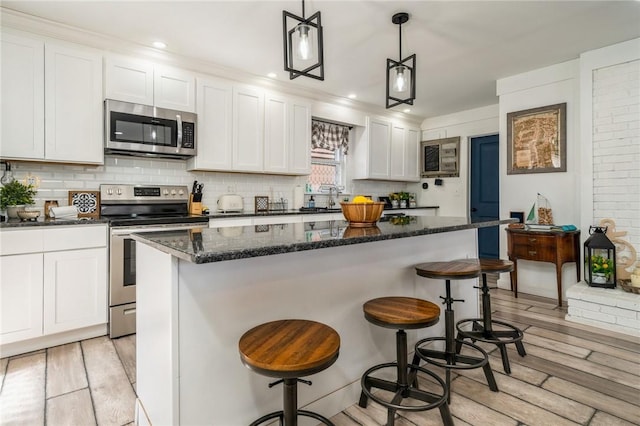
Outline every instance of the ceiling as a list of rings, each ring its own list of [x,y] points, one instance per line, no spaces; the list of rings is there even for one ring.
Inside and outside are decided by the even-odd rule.
[[[417,99],[411,109],[412,116],[431,117],[497,103],[496,80],[523,72],[577,58],[583,52],[640,37],[640,1],[444,1],[306,0],[305,7],[307,16],[320,10],[324,33],[325,59],[325,81],[302,77],[289,81],[288,73],[283,70],[282,10],[301,16],[301,1],[40,1],[3,1],[2,7],[144,45],[156,40],[165,41],[168,51],[261,76],[274,71],[280,81],[342,97],[355,92],[357,100],[385,107],[385,67],[387,58],[398,60],[398,27],[390,21],[394,13],[405,11],[410,14],[410,21],[402,26],[403,57],[415,53],[417,57]],[[406,106],[397,106],[395,110],[402,111]]]

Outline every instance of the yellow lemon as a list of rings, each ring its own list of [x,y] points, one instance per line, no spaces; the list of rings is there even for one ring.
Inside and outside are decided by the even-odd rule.
[[[352,202],[354,203],[361,204],[367,203],[371,201],[367,198],[361,195],[357,195],[359,196],[355,196]]]

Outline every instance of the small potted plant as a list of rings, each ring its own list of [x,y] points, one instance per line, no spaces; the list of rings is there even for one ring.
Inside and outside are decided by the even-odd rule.
[[[408,192],[399,192],[398,195],[398,197],[400,201],[400,207],[403,208],[408,208],[409,206],[409,200],[410,196]]]
[[[398,193],[390,193],[389,196],[390,201],[391,199],[392,208],[398,208],[399,206],[399,197]]]
[[[607,283],[611,278],[614,268],[613,259],[609,259],[598,255],[594,255],[591,259],[592,278],[594,283]]]
[[[24,208],[25,206],[34,204],[34,197],[37,191],[33,186],[24,184],[16,180],[15,180],[1,187],[0,190],[0,208],[7,211],[8,218],[18,218],[17,211]]]

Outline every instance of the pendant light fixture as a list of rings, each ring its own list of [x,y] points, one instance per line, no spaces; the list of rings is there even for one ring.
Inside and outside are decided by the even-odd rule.
[[[399,26],[399,60],[387,59],[386,74],[386,108],[390,108],[402,104],[407,104],[412,105],[415,98],[415,83],[416,61],[416,55],[414,54],[402,60],[402,24],[408,22],[409,18],[409,14],[405,12],[393,14],[392,23]]]
[[[321,23],[321,16],[319,11],[308,18],[305,18],[305,5],[304,0],[302,0],[302,17],[297,16],[287,11],[283,11],[283,34],[284,56],[284,69],[290,73],[290,80],[300,76],[304,76],[320,80],[324,80],[323,46],[323,35]]]

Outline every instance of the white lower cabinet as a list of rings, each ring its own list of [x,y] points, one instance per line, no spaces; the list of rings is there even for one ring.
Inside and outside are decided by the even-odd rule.
[[[103,325],[101,332],[92,331],[93,336],[105,334],[108,308],[107,291],[107,225],[83,225],[74,227],[53,227],[46,229],[7,229],[0,231],[0,264],[1,268],[0,295],[0,357],[73,341],[74,337],[57,334]],[[24,341],[29,341],[24,347],[24,351],[14,346],[7,351],[6,344],[19,344]],[[46,344],[39,345],[38,338],[46,339]],[[82,338],[91,337],[83,333]],[[54,335],[62,336],[58,341]]]
[[[37,253],[0,257],[0,338],[2,343],[9,343],[41,336],[43,327],[42,321],[43,315],[43,253]]]
[[[44,254],[44,334],[51,334],[107,322],[107,300],[106,283],[107,271],[105,259],[107,250],[103,248],[96,248],[49,253]]]

